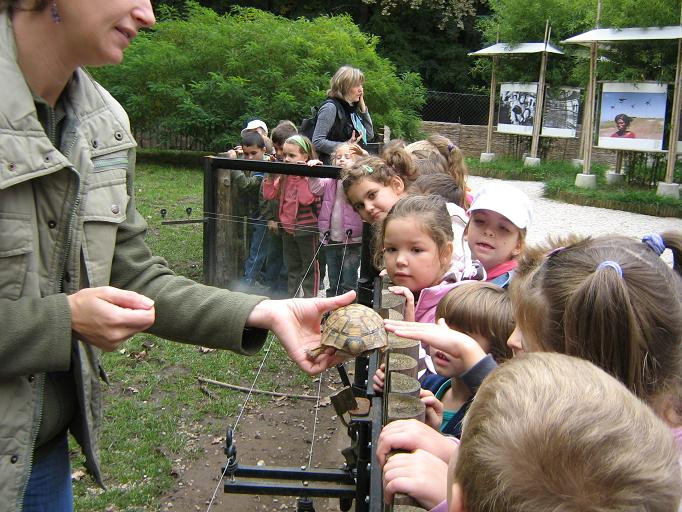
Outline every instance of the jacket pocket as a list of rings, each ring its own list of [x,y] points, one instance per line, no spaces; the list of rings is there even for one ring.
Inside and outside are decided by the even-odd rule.
[[[0,298],[16,299],[21,296],[28,269],[30,255],[33,251],[33,240],[31,218],[26,215],[0,212],[0,252]]]
[[[93,287],[108,285],[116,242],[116,237],[119,225],[126,220],[126,210],[130,199],[127,193],[127,170],[122,168],[116,168],[101,169],[93,175],[87,194],[83,215],[83,225],[84,235],[83,252],[89,285]]]

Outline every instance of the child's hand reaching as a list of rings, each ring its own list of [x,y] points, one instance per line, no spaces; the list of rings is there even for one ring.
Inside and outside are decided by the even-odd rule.
[[[435,324],[410,322],[386,319],[384,323],[387,330],[401,337],[419,340],[454,358],[462,359],[466,370],[470,369],[487,355],[476,340],[461,332],[450,329],[442,318]]]
[[[403,314],[405,322],[415,322],[415,303],[414,296],[411,290],[406,287],[402,286],[389,286],[388,290],[394,294],[404,296],[406,300],[405,307]]]
[[[311,159],[304,163],[309,166],[323,165],[323,163],[321,160],[315,159]]]
[[[362,157],[370,155],[369,154],[369,153],[356,143],[351,143],[350,145],[349,143],[350,152],[354,155],[358,157]]]
[[[411,453],[398,453],[391,456],[383,467],[384,496],[387,503],[391,503],[395,493],[406,494],[416,500],[424,507],[431,509],[447,499],[447,486],[448,464],[439,458],[425,450],[418,449]]]
[[[373,388],[376,393],[383,393],[385,385],[385,365],[386,364],[382,363],[375,373],[373,377]]]
[[[425,423],[435,429],[439,431],[443,420],[443,414],[444,408],[442,402],[436,398],[433,393],[424,389],[420,389],[420,398],[426,407],[426,416]]]

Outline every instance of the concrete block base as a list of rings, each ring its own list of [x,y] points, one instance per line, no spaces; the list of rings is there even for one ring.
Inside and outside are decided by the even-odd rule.
[[[596,179],[596,175],[590,174],[584,174],[580,173],[576,175],[575,186],[579,188],[596,188],[597,181]]]
[[[527,167],[537,167],[541,164],[541,160],[540,158],[530,157],[526,157],[524,161],[524,166]]]
[[[620,173],[612,172],[607,172],[606,175],[606,181],[608,185],[618,185],[623,183],[624,181],[624,175]]]
[[[680,199],[680,185],[676,183],[659,182],[657,188],[657,195],[665,197],[671,197],[675,199]]]
[[[574,167],[578,169],[582,169],[583,167],[584,161],[583,159],[579,159],[575,158],[577,159],[572,159],[571,162]]]
[[[495,153],[487,153],[483,152],[480,156],[480,161],[481,163],[492,162],[495,158]]]

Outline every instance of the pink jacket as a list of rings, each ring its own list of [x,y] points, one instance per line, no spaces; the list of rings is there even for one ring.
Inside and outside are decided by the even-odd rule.
[[[350,229],[352,232],[350,236],[352,242],[360,242],[362,234],[362,220],[348,202],[343,193],[340,199],[338,193],[339,180],[331,178],[310,178],[311,188],[318,183],[323,188],[322,204],[318,218],[318,226],[321,238],[329,230],[331,238],[327,241],[342,242],[346,241],[346,231]],[[333,222],[340,212],[340,223]]]
[[[447,273],[443,280],[440,284],[421,290],[419,297],[415,306],[415,321],[422,323],[435,323],[435,316],[438,303],[448,292],[459,283],[455,280],[455,276]]]
[[[308,178],[294,175],[276,177],[274,181],[267,179],[263,181],[263,195],[266,200],[279,199],[279,221],[286,232],[292,234],[297,227],[317,224],[317,219],[313,205],[319,198],[311,192],[308,182]]]

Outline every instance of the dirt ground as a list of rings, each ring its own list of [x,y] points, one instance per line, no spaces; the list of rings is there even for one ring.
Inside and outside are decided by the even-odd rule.
[[[315,401],[272,397],[263,406],[250,401],[238,425],[235,438],[239,463],[245,465],[258,465],[296,467],[307,465],[310,451],[315,413]],[[166,512],[183,511],[225,512],[230,511],[296,511],[296,498],[224,494],[222,484],[219,485],[221,468],[227,459],[224,453],[225,429],[235,418],[226,419],[223,425],[214,419],[210,420],[210,434],[201,437],[199,441],[206,454],[193,461],[178,461],[178,480],[172,492],[161,499],[161,510]],[[342,386],[335,368],[323,373],[323,382],[321,390],[322,404],[319,409],[311,467],[339,469],[345,463],[340,451],[350,443],[345,428],[337,417],[333,408],[325,398]],[[317,512],[339,511],[338,499],[315,498],[313,503]],[[278,391],[301,394],[301,388]],[[317,391],[317,382],[314,390],[308,390],[305,394],[315,395]],[[218,488],[215,499],[209,508],[215,489]]]

